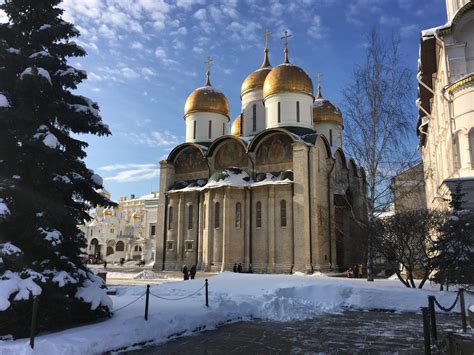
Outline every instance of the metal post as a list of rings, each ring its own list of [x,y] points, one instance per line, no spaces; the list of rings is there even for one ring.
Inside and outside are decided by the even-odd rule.
[[[150,286],[148,283],[146,290],[146,294],[145,311],[145,319],[147,322],[148,318],[149,301],[150,288]]]
[[[38,297],[34,296],[33,298],[32,313],[31,323],[30,334],[30,346],[33,350],[34,348],[34,343],[36,331],[37,321],[38,301]]]
[[[465,291],[462,287],[460,290],[459,288],[460,298],[461,315],[462,319],[462,326],[463,332],[467,332],[466,310],[465,307],[464,291]]]
[[[433,340],[433,345],[437,345],[438,340],[437,335],[436,315],[435,312],[435,296],[428,296],[429,310],[430,318],[431,332],[431,336]]]
[[[209,307],[208,298],[208,279],[205,279],[205,295],[206,303],[206,307]]]
[[[430,323],[428,312],[428,308],[426,307],[422,307],[423,325],[424,343],[425,351],[425,355],[431,355],[430,332],[430,328],[429,321]]]

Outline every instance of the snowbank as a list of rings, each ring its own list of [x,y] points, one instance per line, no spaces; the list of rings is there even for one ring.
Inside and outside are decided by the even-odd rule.
[[[420,307],[427,305],[427,296],[433,293],[442,305],[450,305],[456,296],[454,292],[407,289],[398,281],[383,280],[370,283],[362,279],[352,279],[296,275],[267,275],[223,273],[209,279],[209,309],[205,305],[203,288],[190,298],[174,301],[150,297],[149,321],[144,321],[144,297],[125,308],[117,311],[112,318],[103,322],[36,337],[34,354],[82,354],[99,353],[128,347],[140,343],[156,343],[163,342],[179,334],[190,334],[195,330],[212,329],[221,324],[236,320],[247,320],[258,318],[278,321],[299,320],[315,317],[324,313],[338,313],[348,308],[367,310],[374,309],[394,310],[400,312],[419,312]],[[203,286],[204,279],[151,286],[151,294],[167,298],[177,298],[192,294]],[[145,294],[145,286],[117,287],[117,295],[111,297],[113,301],[113,309],[120,309]],[[32,354],[26,338],[20,340],[0,342],[2,355]],[[466,305],[474,304],[474,296],[466,295]]]

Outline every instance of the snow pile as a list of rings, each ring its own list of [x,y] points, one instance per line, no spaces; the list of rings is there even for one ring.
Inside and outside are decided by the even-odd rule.
[[[96,117],[100,117],[99,111],[97,103],[83,96],[79,96],[84,102],[86,104],[70,104],[68,105],[69,107],[77,112],[79,112],[87,114],[91,114]]]
[[[9,242],[4,243],[0,244],[0,256],[3,255],[8,255],[21,254],[22,252],[22,250]]]
[[[44,144],[50,148],[54,149],[58,147],[59,143],[57,137],[49,131],[49,128],[45,125],[41,125],[33,137],[35,139],[41,140]]]
[[[11,295],[16,294],[14,298],[15,301],[26,300],[30,299],[30,295],[36,296],[41,294],[41,289],[34,281],[35,275],[31,276],[27,278],[21,278],[19,274],[7,270],[0,281],[0,311],[4,311],[10,307],[10,303],[9,299]]]
[[[8,216],[10,215],[10,211],[7,206],[3,199],[0,198],[0,220],[4,219]]]
[[[153,272],[152,270],[144,270],[133,276],[133,279],[142,280],[164,279],[168,279],[167,278],[166,276],[162,276]]]
[[[44,237],[44,238],[54,246],[56,246],[62,243],[62,234],[58,231],[56,230],[48,231],[40,227],[38,230]]]
[[[10,107],[10,104],[6,96],[0,93],[0,107],[4,107],[6,108]]]
[[[207,188],[213,188],[227,186],[245,186],[249,184],[250,178],[248,174],[244,171],[240,169],[235,169],[231,168],[229,169],[225,169],[220,172],[213,174],[209,180],[209,182],[204,186]]]
[[[32,67],[27,67],[20,75],[20,79],[22,79],[27,75],[33,76],[34,75],[42,76],[44,78],[52,85],[51,77],[49,73],[46,69],[39,67],[34,68]]]
[[[78,281],[67,273],[68,272],[61,270],[63,271],[50,271],[50,273],[54,275],[52,279],[53,282],[57,283],[59,287],[63,287],[68,283],[76,284]],[[48,274],[47,270],[43,273]]]
[[[94,310],[101,305],[106,306],[110,308],[112,307],[112,302],[110,298],[107,294],[107,290],[104,286],[103,280],[99,277],[89,272],[88,277],[83,284],[83,286],[78,288],[77,292],[75,295],[76,298],[81,299],[86,302],[91,304],[91,309]]]
[[[37,52],[36,52],[30,55],[29,58],[33,59],[39,57],[50,57],[51,55],[49,53],[44,50],[41,51]],[[49,72],[48,75],[49,77]]]
[[[145,285],[137,286],[117,287],[117,296],[111,296],[113,303],[112,309],[117,310],[112,318],[105,321],[50,334],[40,335],[35,341],[35,352],[39,354],[78,354],[107,352],[145,342],[158,343],[166,341],[175,334],[189,334],[200,329],[212,329],[221,324],[238,320],[249,320],[256,318],[279,321],[300,320],[316,317],[324,313],[339,313],[349,308],[362,310],[381,309],[403,312],[420,312],[420,306],[427,306],[427,295],[435,295],[437,300],[444,305],[450,305],[456,297],[456,292],[412,289],[405,288],[399,281],[380,280],[370,283],[362,279],[353,279],[296,275],[268,275],[223,273],[209,279],[209,307],[205,307],[204,279],[150,286],[151,292],[148,321],[144,321]],[[32,353],[26,338],[20,340],[0,342],[3,355]],[[178,298],[193,294],[199,290],[195,295],[181,300],[172,300],[156,299],[153,295],[169,298]],[[467,305],[474,304],[474,296],[465,294]],[[459,302],[455,310],[459,312]]]

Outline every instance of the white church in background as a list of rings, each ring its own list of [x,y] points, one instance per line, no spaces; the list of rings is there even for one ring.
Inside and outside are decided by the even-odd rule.
[[[474,0],[446,0],[447,14],[447,23],[438,27],[422,31],[421,36],[418,79],[419,89],[417,104],[419,111],[419,118],[417,128],[419,139],[419,148],[422,154],[427,208],[445,208],[450,194],[459,182],[462,186],[467,208],[474,208]]]

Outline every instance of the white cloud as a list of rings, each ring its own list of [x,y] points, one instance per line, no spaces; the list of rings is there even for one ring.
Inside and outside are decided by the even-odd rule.
[[[159,178],[159,166],[156,164],[113,164],[105,166],[99,168],[99,170],[106,172],[116,172],[115,175],[109,176],[104,178],[105,181],[114,181],[119,183],[132,182],[145,181]]]
[[[127,79],[133,79],[138,77],[139,76],[137,72],[132,69],[127,67],[123,68],[121,68],[121,72],[124,78],[125,77]]]
[[[184,8],[185,10],[189,10],[192,6],[197,5],[201,5],[205,4],[205,0],[176,0],[176,5],[181,8]]]
[[[134,41],[131,46],[132,49],[137,49],[142,50],[143,48],[143,47],[142,43],[138,42],[139,41]]]
[[[400,18],[392,16],[390,16],[382,15],[379,20],[379,21],[381,25],[394,26],[399,26],[401,22]]]
[[[203,52],[203,48],[199,47],[195,47],[197,46],[193,47],[192,51],[193,49],[193,53],[194,52],[198,54],[204,53]]]
[[[168,65],[177,64],[177,61],[173,60],[168,57],[166,49],[163,47],[157,47],[154,52],[156,57],[160,59],[164,64]]]
[[[176,145],[180,142],[180,138],[170,132],[165,130],[161,132],[155,131],[144,133],[122,133],[130,140],[135,144],[144,145],[153,148],[171,147]]]
[[[420,29],[418,25],[412,24],[408,25],[406,25],[401,27],[400,30],[400,36],[403,38],[408,38],[415,35],[419,33]]]
[[[193,17],[197,19],[197,20],[204,21],[207,17],[207,13],[206,9],[202,8],[200,9],[194,13]]]
[[[143,67],[145,68],[142,68],[141,73],[145,76],[155,76],[156,74],[153,70],[147,67]]]
[[[323,30],[321,21],[321,17],[317,15],[315,15],[312,20],[311,24],[307,31],[308,35],[316,39],[320,39],[323,38]]]

